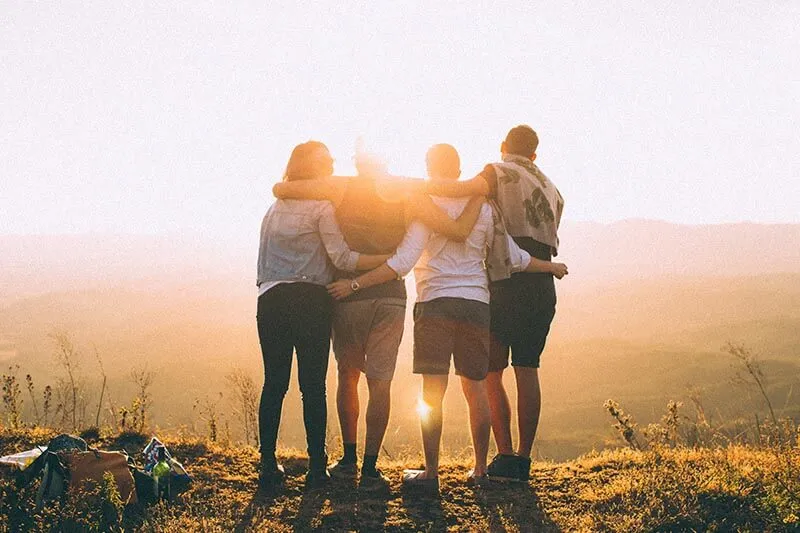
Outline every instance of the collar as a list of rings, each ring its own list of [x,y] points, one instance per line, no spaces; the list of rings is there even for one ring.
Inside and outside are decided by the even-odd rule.
[[[531,159],[527,157],[515,154],[506,154],[502,156],[503,162],[511,162],[520,164],[524,166],[533,164],[532,163]]]

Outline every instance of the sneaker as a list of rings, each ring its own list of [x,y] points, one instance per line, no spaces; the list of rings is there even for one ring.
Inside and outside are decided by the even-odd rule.
[[[279,488],[283,484],[285,473],[283,466],[279,464],[275,463],[271,465],[263,465],[259,474],[258,481],[258,486],[259,490],[269,492]]]
[[[358,475],[358,467],[357,463],[344,463],[340,460],[327,469],[333,479],[354,480]]]
[[[527,483],[530,478],[531,458],[518,456],[518,461],[519,481]]]
[[[488,475],[484,473],[483,475],[475,475],[474,470],[470,470],[467,477],[466,482],[468,486],[481,486],[485,484],[488,479]]]
[[[438,476],[433,478],[424,478],[420,477],[424,472],[424,470],[418,470],[408,469],[403,471],[402,483],[404,488],[416,489],[433,492],[439,492],[439,480]]]
[[[305,488],[317,488],[325,486],[330,482],[331,478],[330,474],[327,468],[327,456],[323,456],[322,458],[314,459],[309,459],[309,468],[305,480]]]
[[[362,472],[359,484],[359,490],[370,492],[382,492],[391,490],[389,481],[378,468],[373,471],[371,472]]]
[[[488,466],[487,471],[488,479],[506,482],[513,481],[517,482],[522,481],[527,481],[529,473],[526,473],[523,478],[524,465],[522,463],[527,461],[528,471],[530,467],[530,458],[524,458],[514,455],[497,454],[492,460]]]

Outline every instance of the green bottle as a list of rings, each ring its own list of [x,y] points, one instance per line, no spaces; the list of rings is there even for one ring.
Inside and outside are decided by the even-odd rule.
[[[158,461],[152,471],[152,475],[154,482],[154,491],[157,499],[170,499],[170,477],[171,467],[166,457],[166,451],[163,446],[158,448]]]

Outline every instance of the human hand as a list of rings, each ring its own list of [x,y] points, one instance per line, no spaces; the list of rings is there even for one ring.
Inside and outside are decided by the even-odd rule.
[[[331,283],[326,286],[326,288],[330,296],[337,300],[343,299],[354,293],[351,287],[351,280],[345,279],[341,279]]]
[[[561,279],[568,274],[568,269],[566,264],[562,263],[551,263],[551,272],[557,279]]]

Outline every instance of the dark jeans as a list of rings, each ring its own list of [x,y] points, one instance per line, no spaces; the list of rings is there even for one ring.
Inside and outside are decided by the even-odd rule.
[[[305,283],[285,283],[272,288],[258,298],[257,325],[264,364],[265,378],[260,402],[259,423],[261,453],[263,460],[274,458],[283,401],[289,385],[293,351],[297,353],[298,377],[303,406],[303,415],[309,458],[322,458],[325,454],[325,446],[327,415],[326,396],[326,378],[330,346],[330,337],[332,317],[332,302],[324,286]]]

